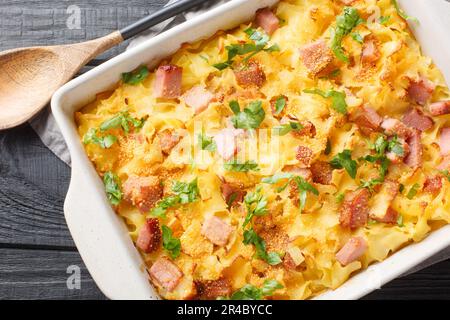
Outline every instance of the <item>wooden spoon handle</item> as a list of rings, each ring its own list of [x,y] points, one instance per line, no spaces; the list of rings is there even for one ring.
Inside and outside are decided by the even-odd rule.
[[[143,31],[181,13],[201,4],[212,0],[180,0],[167,6],[156,12],[136,22],[129,26],[124,28],[119,31],[122,36],[124,40],[126,40],[142,32]]]

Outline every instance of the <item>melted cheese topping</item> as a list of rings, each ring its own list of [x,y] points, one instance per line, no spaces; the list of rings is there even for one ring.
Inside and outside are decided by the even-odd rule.
[[[377,63],[364,66],[360,60],[362,45],[349,35],[344,38],[343,46],[352,63],[339,63],[340,74],[329,78],[312,78],[300,58],[299,48],[321,38],[330,41],[330,30],[344,7],[339,1],[323,0],[285,0],[272,9],[281,22],[280,27],[270,38],[270,44],[278,44],[280,52],[260,52],[252,58],[262,67],[266,76],[265,84],[258,90],[240,87],[231,68],[220,71],[211,65],[227,59],[226,45],[250,41],[245,31],[252,23],[246,23],[233,30],[219,33],[207,40],[185,45],[167,61],[182,68],[182,92],[201,84],[211,92],[223,98],[209,104],[206,110],[196,115],[183,99],[158,99],[153,94],[154,72],[138,85],[119,83],[116,89],[98,95],[96,100],[75,114],[80,137],[126,108],[134,118],[147,118],[142,128],[128,134],[118,129],[108,130],[119,139],[108,150],[94,144],[85,144],[86,152],[101,176],[108,171],[114,172],[123,183],[131,175],[145,176],[156,175],[163,179],[165,195],[169,194],[172,180],[190,182],[197,176],[201,200],[167,210],[167,217],[159,222],[170,227],[181,242],[181,255],[173,261],[183,273],[183,277],[172,293],[158,287],[160,294],[166,299],[188,299],[196,296],[195,282],[227,278],[234,292],[248,283],[260,288],[267,279],[277,280],[284,288],[275,291],[273,299],[306,299],[340,286],[354,273],[364,269],[372,263],[386,259],[390,254],[412,242],[420,241],[433,230],[450,222],[450,182],[442,178],[442,187],[437,194],[423,193],[422,188],[427,176],[436,175],[441,158],[437,143],[441,129],[450,125],[450,116],[433,117],[434,127],[422,133],[423,165],[414,170],[403,164],[390,164],[387,178],[405,186],[405,191],[391,200],[387,188],[375,189],[369,204],[371,211],[383,211],[389,203],[403,218],[403,225],[372,223],[354,230],[342,227],[339,222],[340,203],[336,196],[357,189],[361,182],[377,175],[378,167],[368,163],[359,163],[356,179],[352,179],[345,170],[333,170],[331,185],[313,184],[319,192],[318,196],[309,193],[302,214],[290,196],[290,187],[282,191],[271,185],[262,184],[261,180],[283,170],[286,166],[297,165],[296,150],[300,144],[312,149],[312,161],[329,161],[342,150],[350,149],[354,160],[370,153],[367,141],[375,137],[363,135],[356,124],[330,107],[330,100],[303,91],[310,88],[330,89],[345,92],[349,113],[366,103],[383,116],[400,119],[411,104],[406,92],[411,78],[426,77],[437,86],[431,101],[447,100],[450,94],[442,75],[430,59],[422,54],[405,21],[398,16],[390,0],[355,1],[352,5],[364,19],[369,19],[375,6],[380,8],[381,15],[390,18],[386,24],[374,23],[361,24],[352,30],[364,37],[375,37],[381,56]],[[247,147],[239,149],[240,155],[259,164],[260,170],[245,173],[226,171],[223,166],[224,161],[217,153],[201,150],[197,144],[198,123],[209,136],[229,126],[232,113],[227,102],[237,98],[242,106],[254,100],[262,101],[266,116],[259,129],[244,136]],[[278,252],[283,256],[287,251],[299,267],[292,271],[283,264],[272,266],[255,256],[255,246],[243,244],[243,222],[247,211],[244,203],[229,209],[221,193],[221,179],[240,184],[246,192],[253,192],[258,184],[267,200],[268,215],[255,219],[255,229],[266,242],[268,250]],[[315,137],[298,136],[291,134],[280,136],[268,134],[264,139],[269,147],[260,147],[258,131],[280,125],[280,120],[272,115],[270,100],[281,95],[288,97],[286,113],[301,121],[310,120],[317,130]],[[212,216],[218,216],[234,228],[226,247],[215,246],[200,233],[203,220]],[[115,210],[125,220],[134,242],[150,213],[144,214],[128,202],[122,201]],[[369,246],[361,258],[343,266],[334,257],[351,236],[362,236]],[[157,134],[167,129],[175,131],[184,137],[167,157],[162,152]],[[142,255],[149,268],[160,256],[168,256],[162,245],[156,252]],[[413,184],[419,184],[418,193],[410,199],[405,195]],[[331,144],[331,153],[325,155],[328,140]]]

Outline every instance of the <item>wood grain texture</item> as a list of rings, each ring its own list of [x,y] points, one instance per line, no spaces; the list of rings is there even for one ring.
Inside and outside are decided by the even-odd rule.
[[[105,299],[104,295],[100,292],[95,283],[90,276],[79,255],[77,252],[69,252],[50,250],[32,250],[10,249],[0,248],[0,280],[0,300],[5,299]],[[68,277],[74,273],[67,270],[69,266],[74,266],[79,268],[80,272],[80,289],[69,289],[67,285]]]
[[[62,208],[70,177],[70,169],[47,149],[28,125],[0,133],[0,299],[100,299],[104,298],[85,268],[71,238],[64,219]],[[80,0],[74,1],[62,0],[0,0],[0,51],[23,46],[80,42],[100,36],[129,24],[162,6],[167,0]],[[450,299],[450,260],[441,263],[403,278],[396,279],[383,288],[367,296],[366,299]],[[66,9],[71,4],[78,4],[82,9],[82,30],[68,30],[65,24],[67,18]],[[81,290],[68,290],[66,285],[67,275],[66,270],[69,265],[77,265],[81,267]],[[98,58],[81,70],[80,74],[103,62],[107,59],[121,52],[125,45],[121,45]]]
[[[57,89],[73,78],[75,74],[91,60],[95,57],[123,41],[120,31],[115,31],[103,37],[79,43],[54,46],[39,46],[7,50],[0,53],[0,96],[0,130],[12,128],[29,120],[45,107]]]

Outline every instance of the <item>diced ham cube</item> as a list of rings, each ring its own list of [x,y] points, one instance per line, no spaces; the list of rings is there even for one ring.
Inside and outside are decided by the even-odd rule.
[[[332,176],[332,172],[333,170],[331,166],[328,162],[322,161],[317,161],[311,165],[311,170],[313,178],[313,181],[320,184],[327,185],[331,184]]]
[[[174,65],[162,65],[157,69],[156,73],[156,77],[154,85],[154,93],[157,98],[165,98],[169,99],[181,97],[182,76],[182,68]]]
[[[392,136],[396,135],[399,137],[404,138],[408,138],[411,134],[413,130],[400,121],[396,119],[390,118],[385,118],[382,123],[381,126],[385,131],[388,136]]]
[[[406,157],[404,161],[405,163],[406,164],[412,168],[416,168],[421,166],[422,162],[423,146],[422,148],[421,137],[421,132],[418,130],[413,130],[413,132],[410,136],[406,141],[409,147],[409,153]]]
[[[383,120],[381,116],[372,108],[369,106],[365,105],[358,109],[352,117],[352,119],[358,126],[363,133],[367,135],[375,131],[378,131]]]
[[[304,146],[300,146],[297,148],[296,155],[296,159],[305,167],[310,167],[313,155],[313,151],[309,148]]]
[[[340,212],[340,216],[339,218],[341,226],[345,228],[355,229],[366,225],[368,219],[368,215],[369,209],[368,204],[370,196],[370,192],[366,188],[357,190],[346,194]]]
[[[326,44],[325,40],[321,39],[315,42],[311,43],[300,48],[300,56],[304,65],[308,70],[312,76],[317,76],[331,65],[333,59],[333,55],[330,49]]]
[[[158,285],[170,292],[176,288],[183,276],[182,271],[171,261],[164,257],[160,257],[151,267],[149,273],[153,281]]]
[[[158,249],[161,241],[161,231],[159,221],[157,218],[149,218],[143,226],[139,232],[136,244],[137,247],[146,253],[150,253]]]
[[[135,175],[131,175],[122,186],[123,187],[124,199],[134,205],[142,212],[146,212],[150,210],[162,197],[163,193],[163,188],[159,178],[155,176],[142,177]]]
[[[255,21],[257,25],[263,29],[266,33],[270,35],[274,33],[279,27],[279,20],[273,12],[268,8],[265,8],[257,10],[256,15]]]
[[[448,127],[442,129],[439,140],[440,151],[441,155],[445,156],[450,154],[450,127]]]
[[[266,80],[266,76],[263,70],[259,64],[255,61],[251,61],[245,66],[241,66],[234,70],[235,77],[237,82],[240,86],[245,87],[255,86],[259,88],[263,86],[263,85]]]
[[[234,184],[223,182],[221,186],[221,189],[223,197],[225,201],[229,207],[235,206],[242,202],[246,193],[243,189],[243,187],[234,185]]]
[[[435,194],[439,193],[441,191],[442,187],[442,176],[435,176],[433,177],[428,177],[425,182],[423,187],[423,191],[428,193]]]
[[[410,84],[408,88],[408,94],[411,100],[415,102],[420,105],[425,105],[426,103],[431,97],[435,89],[435,84],[430,81],[426,78],[422,77],[416,81],[412,80],[411,79]]]
[[[169,155],[174,147],[178,144],[181,138],[179,135],[175,134],[172,130],[167,129],[158,133],[158,136],[160,140],[161,151],[166,155]]]
[[[405,124],[410,127],[417,129],[421,131],[426,131],[431,128],[433,127],[433,120],[429,117],[425,115],[421,111],[416,108],[413,108],[403,116],[402,121]]]
[[[345,266],[357,260],[362,256],[363,256],[366,251],[369,248],[365,239],[361,237],[351,237],[348,241],[339,251],[336,255],[336,258],[341,265]]]
[[[358,0],[338,0],[345,5],[347,5],[347,6],[352,4],[356,1]]]
[[[434,116],[446,115],[450,113],[450,100],[446,100],[448,101],[442,101],[434,103],[429,106],[430,113]]]
[[[186,105],[190,107],[194,110],[195,114],[198,114],[206,110],[210,102],[214,100],[214,95],[210,92],[200,85],[197,85],[192,88],[183,95]]]
[[[362,63],[366,64],[370,64],[374,63],[379,60],[381,54],[378,48],[376,39],[372,37],[368,36],[365,40],[363,44],[361,58]]]
[[[195,283],[197,290],[197,297],[202,300],[215,300],[219,297],[227,297],[232,293],[232,288],[229,280],[225,278],[221,278],[217,280],[197,281]]]
[[[239,150],[237,143],[236,138],[244,132],[240,129],[226,128],[221,131],[215,135],[214,140],[216,144],[218,154],[225,160],[229,160],[237,154]]]
[[[204,221],[202,226],[201,233],[204,236],[214,244],[220,246],[225,246],[228,242],[230,236],[234,230],[232,226],[225,222],[221,219],[215,216],[213,216]]]

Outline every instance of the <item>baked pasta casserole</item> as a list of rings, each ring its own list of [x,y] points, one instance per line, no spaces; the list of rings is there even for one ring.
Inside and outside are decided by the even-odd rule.
[[[124,219],[131,237],[142,256],[152,283],[164,299],[308,299],[340,286],[352,275],[387,257],[408,244],[420,241],[432,231],[450,222],[450,93],[442,74],[428,57],[424,56],[408,27],[407,20],[418,24],[392,0],[285,0],[272,7],[257,10],[254,20],[229,31],[219,31],[211,38],[182,46],[173,56],[161,61],[154,71],[145,65],[122,75],[120,83],[111,91],[99,93],[94,101],[75,114],[79,134],[88,156],[104,181],[106,194],[116,213]]]

